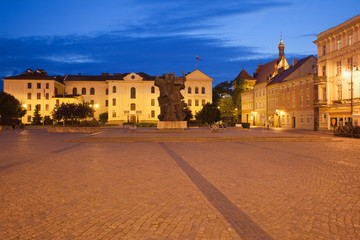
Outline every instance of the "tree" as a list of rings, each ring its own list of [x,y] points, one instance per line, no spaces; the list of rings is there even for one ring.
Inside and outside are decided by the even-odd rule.
[[[201,123],[208,123],[208,124],[219,121],[220,119],[220,112],[215,103],[208,103],[206,104],[205,104],[201,111],[198,112],[195,117],[196,117],[197,120],[201,121]]]
[[[11,124],[26,114],[26,109],[23,108],[18,100],[12,95],[4,92],[0,92],[0,124]]]
[[[34,116],[33,114],[32,124],[36,125],[40,125],[42,121],[42,118],[39,112],[40,112],[40,106],[38,103],[35,107]]]
[[[221,119],[232,119],[235,115],[235,107],[232,96],[229,94],[224,94],[219,101],[218,105],[219,107]]]
[[[241,97],[241,93],[242,93],[250,90],[254,88],[249,84],[249,82],[244,79],[239,77],[240,78],[236,78],[233,82],[235,86],[235,88],[232,93],[233,103],[234,101],[234,106],[237,110],[235,113],[237,119],[241,119],[242,106],[241,105],[242,100]]]
[[[213,103],[218,104],[219,100],[220,100],[222,95],[227,94],[232,94],[232,83],[228,81],[224,81],[216,85],[213,89]]]
[[[93,116],[94,111],[93,108],[86,104],[67,103],[67,104],[63,103],[59,106],[56,106],[53,111],[52,114],[53,118],[58,121],[59,121],[63,120],[64,126],[66,121],[71,121],[72,125],[79,122],[82,119]]]
[[[101,124],[105,124],[108,120],[108,112],[103,112],[105,113],[101,113],[99,116],[99,121]]]
[[[192,111],[188,108],[190,107],[184,107],[182,111],[185,115],[184,121],[185,121],[189,122],[193,117]]]

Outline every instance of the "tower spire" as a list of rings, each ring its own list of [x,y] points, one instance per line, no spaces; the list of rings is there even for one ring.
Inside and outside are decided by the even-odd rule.
[[[279,53],[279,59],[280,59],[284,57],[284,51],[285,45],[283,44],[282,33],[281,31],[280,35],[281,39],[280,40],[280,44],[278,45]]]

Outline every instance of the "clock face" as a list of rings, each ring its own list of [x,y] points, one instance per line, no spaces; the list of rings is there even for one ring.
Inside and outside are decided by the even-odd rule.
[[[131,79],[135,79],[135,76],[133,75],[132,74]]]

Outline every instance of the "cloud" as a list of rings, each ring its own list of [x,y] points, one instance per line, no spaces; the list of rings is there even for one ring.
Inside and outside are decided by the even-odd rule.
[[[69,64],[88,63],[93,63],[98,62],[98,61],[90,56],[86,55],[72,55],[68,54],[70,55],[60,56],[46,56],[42,57],[43,59],[51,61],[65,63]]]

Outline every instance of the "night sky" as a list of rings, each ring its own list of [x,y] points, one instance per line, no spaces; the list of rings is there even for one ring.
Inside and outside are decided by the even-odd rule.
[[[215,80],[214,85],[222,81],[234,79],[243,67],[251,76],[259,63],[265,63],[278,57],[278,46],[282,31],[285,47],[285,55],[290,63],[292,58],[301,58],[312,54],[316,56],[316,46],[313,42],[319,33],[337,25],[359,14],[358,1],[342,1],[336,3],[326,0],[278,1],[235,0],[231,1],[217,0],[105,0],[98,1],[84,0],[1,0],[0,17],[0,78],[18,74],[28,69],[43,69],[51,75],[78,74],[98,75],[104,72],[114,73],[137,72],[144,72],[151,75],[160,75],[166,72],[185,73],[195,70],[197,55],[202,60],[198,62],[198,68]]]

